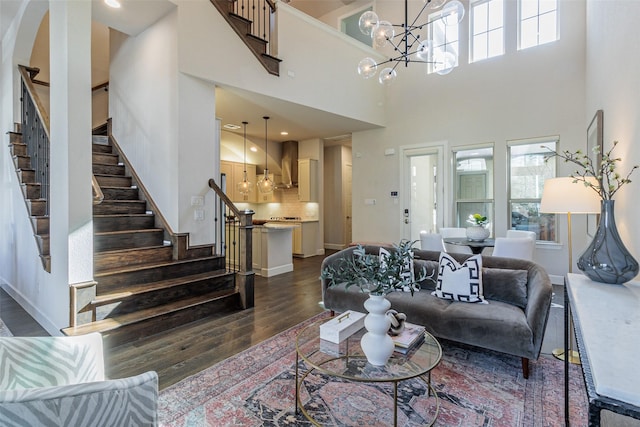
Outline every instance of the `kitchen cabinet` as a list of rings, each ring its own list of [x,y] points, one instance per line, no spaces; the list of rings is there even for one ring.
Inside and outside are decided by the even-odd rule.
[[[275,203],[280,202],[281,197],[280,196],[281,191],[273,191],[269,193],[264,194],[259,191],[256,186],[256,193],[257,197],[256,202],[259,203]],[[274,180],[274,183],[278,182],[279,176],[274,176],[274,174],[269,174],[269,179]],[[263,174],[259,174],[256,178],[256,182],[264,176]]]
[[[269,277],[293,271],[293,265],[291,244],[292,240],[291,233],[295,226],[294,224],[273,222],[259,226],[255,226],[252,232],[253,240],[252,256],[253,258],[253,271],[258,275],[265,277]]]
[[[238,191],[237,184],[243,180],[244,176],[244,163],[240,163],[227,161],[221,161],[221,173],[225,174],[227,178],[227,195],[231,200],[233,202],[246,202],[248,203],[257,201],[257,189],[256,184],[257,180],[256,175],[256,165],[247,164],[247,179],[252,185],[251,192],[248,194],[243,194]]]
[[[294,257],[300,257],[304,258],[317,255],[318,253],[319,221],[307,221],[305,222],[296,223],[297,227],[293,229],[292,242],[292,249]]]
[[[318,202],[318,160],[312,159],[298,159],[298,200],[305,202]]]

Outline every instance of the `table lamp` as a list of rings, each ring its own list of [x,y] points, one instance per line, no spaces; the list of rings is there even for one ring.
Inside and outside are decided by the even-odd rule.
[[[600,212],[600,200],[596,191],[592,188],[586,185],[581,181],[573,182],[577,179],[570,177],[560,177],[560,178],[545,179],[541,201],[540,212],[544,213],[567,214],[567,228],[569,271],[571,274],[573,265],[572,254],[571,214],[591,214]],[[569,362],[576,364],[580,364],[578,352],[571,349],[572,344],[569,349]],[[564,349],[554,349],[552,352],[555,357],[564,361]],[[597,180],[593,177],[586,177],[593,185],[597,186]],[[569,302],[565,300],[565,305]]]

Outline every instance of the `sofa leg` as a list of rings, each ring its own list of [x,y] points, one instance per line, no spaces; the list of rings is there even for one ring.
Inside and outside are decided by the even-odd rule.
[[[529,375],[529,359],[524,357],[522,357],[522,367],[523,377],[526,379],[528,379]]]
[[[333,317],[335,316],[335,312],[334,310],[330,310],[330,316]]]

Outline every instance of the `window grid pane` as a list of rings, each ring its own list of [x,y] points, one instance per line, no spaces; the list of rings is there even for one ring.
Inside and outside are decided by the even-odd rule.
[[[520,42],[519,49],[524,49],[558,40],[558,25],[557,0],[520,0]]]
[[[429,16],[429,22],[427,25],[427,31],[433,43],[433,54],[434,60],[442,56],[445,52],[449,52],[455,56],[455,66],[458,66],[458,61],[459,43],[458,39],[459,35],[459,24],[451,25],[446,25],[440,17],[440,12]],[[432,63],[428,65],[428,74],[436,72],[438,64]]]
[[[455,191],[455,226],[467,227],[466,221],[470,214],[479,213],[488,217],[490,222],[494,215],[493,184],[494,163],[493,158],[493,147],[454,151],[454,156],[456,160]]]
[[[474,62],[491,57],[500,55],[504,53],[503,24],[504,19],[503,10],[503,0],[489,0],[481,2],[472,3],[471,13],[473,17],[472,21],[471,35],[471,54],[470,62]]]
[[[511,229],[535,231],[538,240],[549,241],[556,241],[555,215],[544,214],[540,213],[540,204],[544,182],[547,179],[555,177],[555,157],[546,160],[550,149],[556,150],[557,140],[545,142],[535,142],[530,144],[514,145],[509,147],[509,191],[510,199],[509,204],[511,215]]]

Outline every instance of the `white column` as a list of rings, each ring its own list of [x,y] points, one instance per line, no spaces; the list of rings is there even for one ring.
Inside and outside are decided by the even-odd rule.
[[[57,293],[68,302],[68,284],[93,280],[92,192],[91,185],[92,168],[91,125],[91,1],[85,0],[59,1],[50,0],[50,80],[51,159],[50,163],[51,179],[50,230],[51,246],[52,274],[56,276],[56,287],[60,287]],[[68,318],[68,303],[63,308]]]

